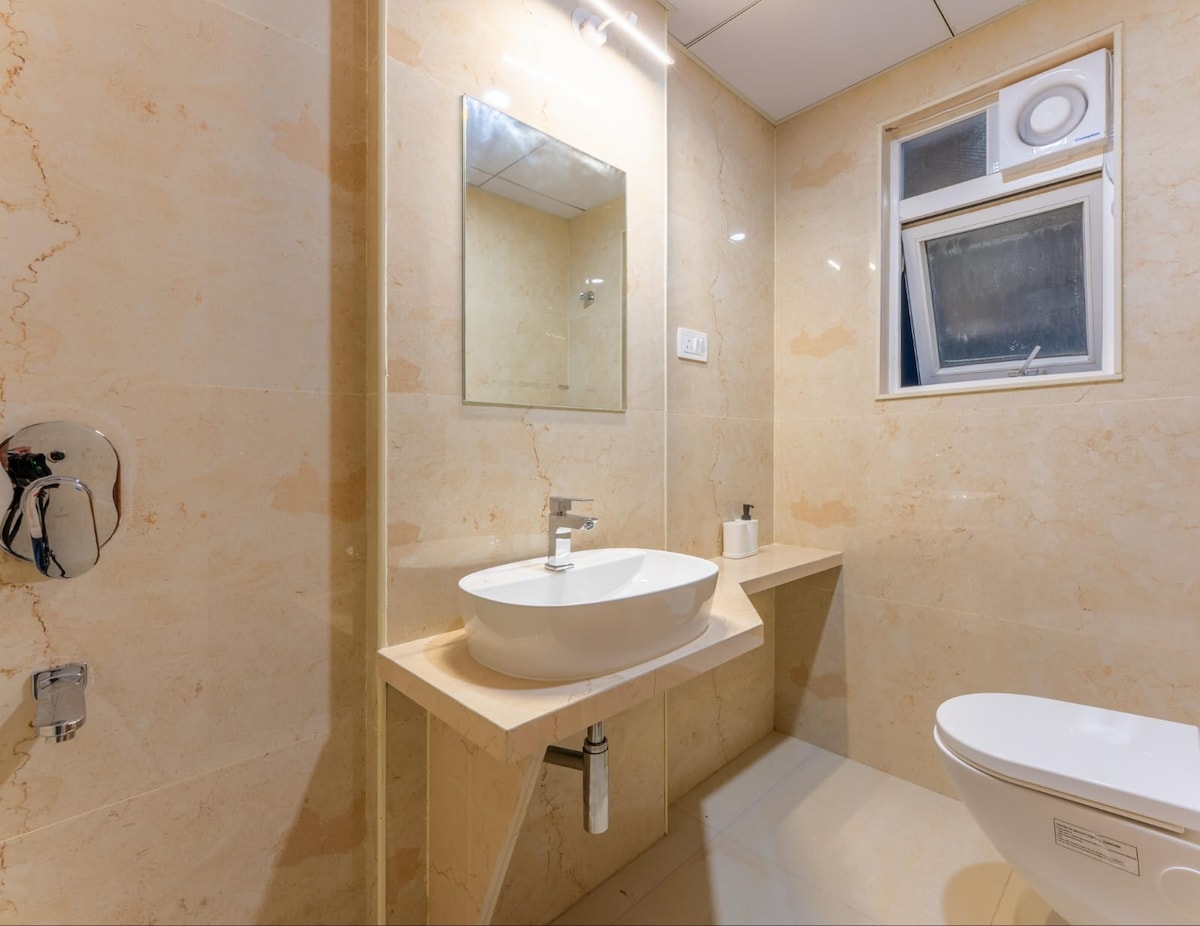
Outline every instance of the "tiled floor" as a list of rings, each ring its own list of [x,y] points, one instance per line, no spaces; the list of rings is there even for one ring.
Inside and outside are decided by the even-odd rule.
[[[557,924],[729,924],[771,923],[928,924],[1047,924],[1063,922],[1019,880],[975,824],[960,802],[790,737],[773,733],[679,800],[670,810],[670,834],[556,919]]]

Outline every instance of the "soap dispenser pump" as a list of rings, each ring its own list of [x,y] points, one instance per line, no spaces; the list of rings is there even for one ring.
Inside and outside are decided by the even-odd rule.
[[[740,559],[756,554],[758,550],[758,520],[751,518],[751,510],[754,506],[750,504],[742,504],[742,517],[740,519],[723,522],[723,557],[730,559]]]

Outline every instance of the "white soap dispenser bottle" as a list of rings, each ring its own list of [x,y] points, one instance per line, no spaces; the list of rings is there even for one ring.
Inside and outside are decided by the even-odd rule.
[[[754,505],[742,504],[743,512],[740,519],[723,522],[723,557],[731,559],[740,559],[756,554],[758,550],[758,520],[751,518],[750,512]]]

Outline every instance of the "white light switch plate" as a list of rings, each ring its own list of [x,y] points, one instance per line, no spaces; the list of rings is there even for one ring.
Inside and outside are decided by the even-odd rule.
[[[701,362],[708,362],[708,333],[681,327],[677,330],[677,354],[679,358]]]

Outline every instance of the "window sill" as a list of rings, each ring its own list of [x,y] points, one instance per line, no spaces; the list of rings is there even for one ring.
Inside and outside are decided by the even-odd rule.
[[[969,393],[1012,391],[1034,388],[1118,382],[1124,380],[1121,373],[1096,372],[1087,374],[1066,373],[1031,377],[1008,377],[947,384],[938,384],[904,387],[895,392],[877,394],[876,401],[885,401]]]

